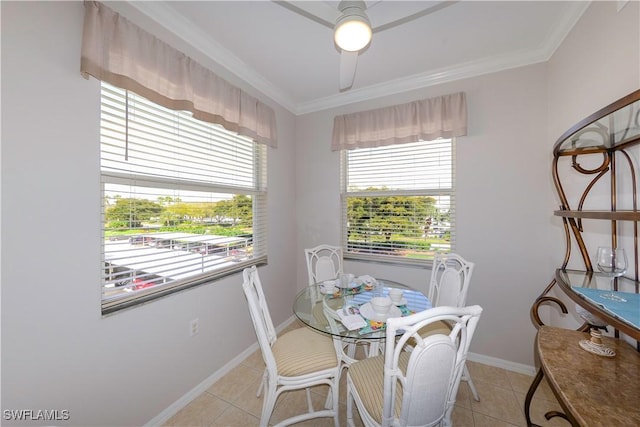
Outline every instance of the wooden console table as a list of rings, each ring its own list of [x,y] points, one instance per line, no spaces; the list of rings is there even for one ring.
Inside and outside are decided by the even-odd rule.
[[[640,354],[631,345],[618,339],[604,337],[602,342],[616,352],[615,357],[603,357],[585,351],[579,345],[580,340],[589,338],[589,333],[546,326],[541,326],[537,334],[535,347],[541,366],[526,396],[525,411],[528,426],[537,426],[531,422],[529,412],[532,397],[544,375],[565,413],[553,412],[546,414],[547,420],[556,415],[566,419],[574,426],[588,427],[640,426]]]

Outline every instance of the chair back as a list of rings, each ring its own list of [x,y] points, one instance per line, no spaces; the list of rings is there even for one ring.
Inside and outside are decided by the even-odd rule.
[[[312,248],[305,249],[305,253],[308,275],[308,285],[310,286],[315,283],[327,280],[331,280],[339,278],[343,271],[343,252],[341,247],[323,244]]]
[[[433,263],[428,295],[433,307],[443,306],[462,307],[466,306],[466,300],[469,286],[474,267],[474,263],[467,261],[458,254],[450,253],[446,254],[436,254]]]
[[[463,371],[470,343],[483,309],[478,305],[467,307],[439,307],[423,311],[409,316],[389,319],[387,323],[384,369],[384,396],[382,426],[393,425],[396,416],[401,426],[436,426],[444,420],[450,420]],[[418,331],[425,326],[438,321],[445,321],[451,324],[451,332],[447,334],[440,333],[423,338]],[[415,340],[416,344],[411,352],[402,351],[409,339]],[[396,404],[401,400],[401,408],[398,415]],[[396,337],[396,333],[404,331],[400,337]]]
[[[277,335],[272,321],[266,300],[256,266],[252,266],[243,270],[243,288],[248,304],[249,310],[263,358],[268,371],[275,376],[277,369],[275,359],[271,347],[277,339]]]

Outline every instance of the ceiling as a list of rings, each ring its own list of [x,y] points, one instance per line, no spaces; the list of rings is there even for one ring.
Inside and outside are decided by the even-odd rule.
[[[333,29],[321,21],[331,21],[337,14],[338,1],[314,1],[280,2],[264,0],[256,1],[135,1],[131,5],[197,48],[223,66],[294,113],[301,114],[404,91],[548,60],[589,4],[585,1],[398,1],[386,0],[366,1],[367,10],[374,32],[371,44],[359,54],[353,87],[346,91],[339,91],[340,50],[333,43]],[[394,26],[393,20],[408,21]],[[386,25],[391,28],[375,30]]]

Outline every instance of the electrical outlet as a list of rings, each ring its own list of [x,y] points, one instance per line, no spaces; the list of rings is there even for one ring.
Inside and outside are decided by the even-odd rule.
[[[199,319],[197,318],[190,320],[190,336],[195,336],[199,331]]]

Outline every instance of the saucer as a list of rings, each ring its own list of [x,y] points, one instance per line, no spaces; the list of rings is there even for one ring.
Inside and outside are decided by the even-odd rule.
[[[338,287],[336,285],[337,281],[333,280],[328,280],[330,281],[325,281],[320,284],[319,288],[321,293],[324,294],[331,294],[335,293],[339,291]]]
[[[373,309],[370,303],[366,303],[359,307],[360,315],[366,319],[378,322],[386,322],[387,319],[393,317],[401,317],[402,313],[400,309],[392,305],[388,313],[383,315],[376,313]]]
[[[407,304],[407,302],[406,298],[402,298],[399,302],[395,303],[392,303],[396,306],[402,306]]]
[[[589,340],[579,340],[579,344],[581,348],[589,352],[600,356],[609,357],[614,357],[616,354],[614,350],[608,347],[601,345],[596,344]]]
[[[351,289],[356,288],[362,285],[362,282],[356,280],[352,280],[347,286],[343,286],[340,282],[341,281],[336,281],[336,286],[341,289]]]

